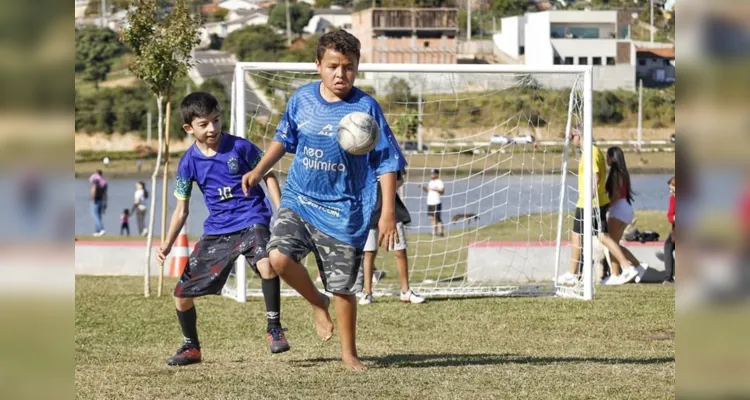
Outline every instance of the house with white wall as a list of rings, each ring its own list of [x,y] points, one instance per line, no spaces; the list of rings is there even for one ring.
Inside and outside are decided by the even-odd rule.
[[[253,25],[264,25],[268,23],[268,12],[264,9],[255,9],[251,10],[245,9],[230,11],[227,16],[227,20],[217,22],[205,23],[201,30],[202,40],[211,35],[214,34],[222,38],[226,37],[231,32]]]
[[[537,66],[566,65],[594,65],[595,90],[622,89],[635,90],[636,64],[635,48],[630,38],[631,14],[625,11],[593,11],[589,10],[573,11],[552,10],[501,19],[502,31],[494,36],[493,40],[500,51],[526,65]]]
[[[340,28],[352,34],[352,12],[350,10],[335,6],[330,7],[332,8],[324,9],[314,9],[312,17],[303,31],[308,34],[321,34],[329,31],[334,28]]]
[[[258,8],[258,1],[246,0],[226,0],[218,4],[219,7],[232,11],[242,9],[250,10]]]

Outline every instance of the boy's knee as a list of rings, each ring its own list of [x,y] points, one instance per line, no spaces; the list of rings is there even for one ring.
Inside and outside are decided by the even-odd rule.
[[[394,257],[398,260],[404,260],[407,258],[406,254],[406,250],[397,250],[394,255]]]
[[[194,305],[194,299],[192,298],[187,298],[175,297],[174,296],[176,309],[182,312],[182,311],[186,311],[193,307]]]
[[[257,263],[256,267],[261,278],[264,279],[272,279],[276,277],[277,273],[273,269],[269,260],[269,258],[264,258]]]
[[[277,249],[273,249],[269,254],[268,258],[270,262],[270,266],[272,271],[279,275],[283,275],[285,273],[286,269],[293,261],[287,256],[282,253]]]

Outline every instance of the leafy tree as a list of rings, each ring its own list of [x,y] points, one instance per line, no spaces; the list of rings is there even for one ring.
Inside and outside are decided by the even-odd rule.
[[[333,3],[332,0],[315,0],[314,5],[315,8],[330,8]]]
[[[162,103],[165,96],[167,101],[166,112],[166,120],[170,121],[172,89],[177,79],[186,75],[192,63],[191,52],[200,41],[199,36],[200,18],[191,16],[188,0],[176,0],[169,13],[163,13],[158,0],[137,0],[133,9],[128,15],[128,26],[123,35],[123,40],[131,48],[136,58],[129,68],[157,98],[159,151],[152,179],[152,193],[156,192],[156,181],[162,153],[169,154],[169,123],[163,138],[162,132],[164,121],[162,114]],[[167,177],[170,157],[166,157],[164,164],[164,183],[162,197],[162,242],[165,238],[166,228]],[[144,274],[144,296],[150,296],[150,256],[151,246],[146,246],[146,262]],[[154,219],[154,196],[152,196],[150,217],[147,243],[151,243]],[[162,287],[160,283],[158,290],[160,296]]]
[[[222,8],[217,8],[214,12],[210,13],[207,18],[208,22],[216,22],[225,21],[228,14],[229,10]]]
[[[407,81],[402,78],[395,77],[391,77],[387,85],[387,93],[386,100],[390,103],[404,103],[417,101],[411,93],[411,89]]]
[[[114,12],[126,9],[130,6],[131,0],[107,0],[106,4],[109,12]],[[84,15],[89,16],[100,15],[101,11],[101,0],[89,0]]]
[[[292,50],[288,50],[284,55],[280,61],[287,62],[311,62],[316,59],[317,43],[320,35],[313,35],[306,39],[303,46],[297,48]]]
[[[222,44],[222,50],[235,54],[240,61],[277,61],[280,57],[286,48],[286,42],[285,38],[277,33],[274,29],[267,25],[253,25],[242,29],[234,31],[225,38]]]
[[[111,70],[112,60],[126,51],[125,47],[118,39],[117,35],[111,30],[107,28],[100,28],[93,26],[87,26],[76,31],[75,54],[75,71],[81,74],[83,81],[92,82],[97,90],[99,82],[104,81],[107,75]]]
[[[526,12],[529,6],[529,1],[525,0],[492,0],[490,5],[493,16],[500,18],[521,15]]]
[[[416,138],[418,132],[419,122],[418,115],[413,112],[403,112],[399,117],[392,126],[394,133],[398,136],[404,137],[409,140]]]
[[[307,3],[295,2],[290,5],[290,9],[291,31],[300,36],[302,35],[306,26],[313,15],[313,10]],[[280,29],[286,29],[286,5],[283,3],[278,3],[272,6],[269,14],[268,25],[276,27]]]

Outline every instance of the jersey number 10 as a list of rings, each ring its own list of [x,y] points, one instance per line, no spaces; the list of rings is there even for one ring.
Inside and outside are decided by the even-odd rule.
[[[233,197],[233,194],[231,190],[231,187],[227,186],[226,187],[218,188],[218,191],[220,196],[222,200],[226,200]]]

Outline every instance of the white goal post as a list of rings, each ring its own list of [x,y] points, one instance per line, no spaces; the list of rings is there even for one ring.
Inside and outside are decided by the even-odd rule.
[[[400,192],[413,218],[407,236],[410,286],[425,296],[530,295],[546,294],[590,300],[594,293],[594,222],[607,216],[598,216],[592,164],[593,134],[593,79],[591,66],[559,65],[540,68],[518,65],[360,64],[356,85],[374,96],[380,103],[392,129],[400,123],[398,119],[413,115],[419,120],[416,136],[405,141],[404,132],[395,132],[403,148],[409,143],[407,181]],[[289,97],[299,86],[318,79],[315,63],[267,63],[241,62],[236,65],[232,88],[231,113],[231,134],[248,138],[263,149],[269,143]],[[445,238],[426,233],[433,229],[427,219],[421,187],[432,169],[446,171],[440,178],[447,182],[444,208]],[[261,296],[259,278],[247,273],[245,260],[241,256],[223,294],[243,303],[248,296]],[[569,269],[571,259],[564,255],[581,250],[581,282],[568,286],[557,283],[557,277]],[[568,242],[574,206],[579,195],[583,197],[582,246]],[[387,278],[377,283],[376,296],[389,296],[398,292],[397,273],[386,266]],[[540,135],[561,135],[566,145],[561,148],[539,146],[534,137]],[[574,128],[582,132],[581,153],[568,150]],[[583,191],[578,193],[577,169],[569,166],[574,160],[584,164]],[[275,170],[283,184],[291,154],[286,156]],[[392,265],[393,254],[380,251],[376,267]],[[316,267],[314,258],[309,256],[305,264],[314,280]],[[282,295],[296,295],[292,289],[282,288]],[[429,135],[442,138],[430,142]],[[422,143],[429,144],[432,149],[425,150]],[[530,138],[526,145],[519,138]]]

